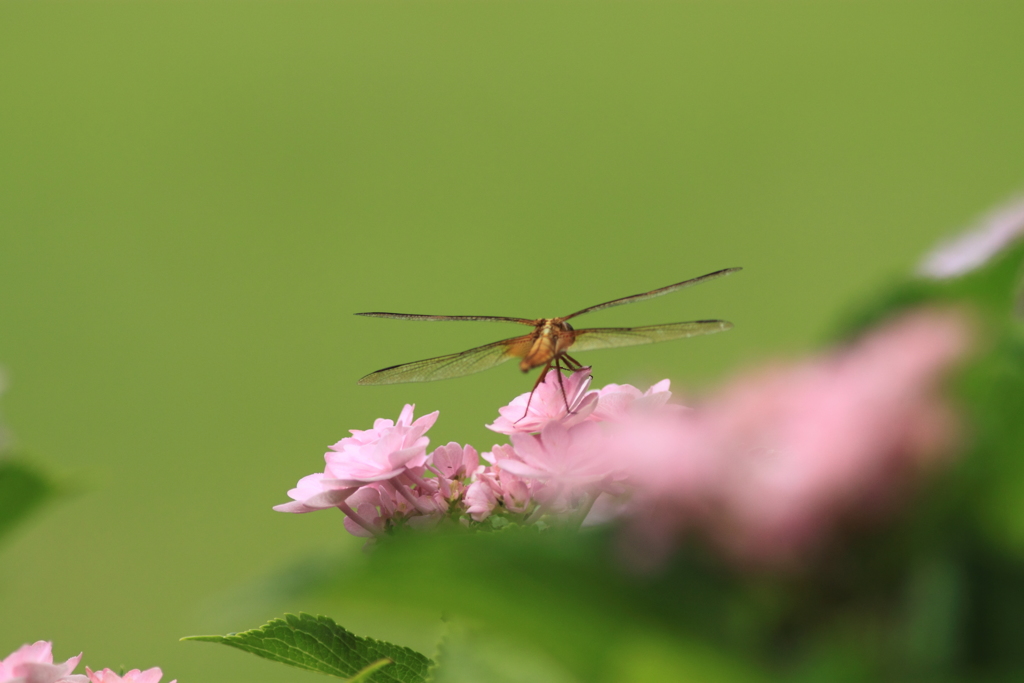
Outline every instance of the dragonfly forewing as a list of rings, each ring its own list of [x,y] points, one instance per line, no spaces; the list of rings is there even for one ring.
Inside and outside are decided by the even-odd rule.
[[[520,318],[492,316],[457,316],[439,315],[409,314],[382,312],[365,312],[354,314],[360,316],[418,321],[470,321],[503,322],[523,324],[534,326],[536,321]]]
[[[644,293],[625,297],[586,308],[561,318],[567,320],[583,314],[658,297],[742,270],[738,267],[720,270],[695,278]]]
[[[570,349],[570,353],[600,349],[614,348],[655,343],[677,339],[717,333],[731,329],[733,325],[727,321],[709,320],[674,323],[659,325],[629,328],[600,328],[580,329],[575,331],[576,338]]]
[[[504,340],[462,352],[394,366],[377,371],[365,376],[357,382],[361,385],[375,385],[434,381],[467,375],[487,370],[513,358],[520,358],[529,351],[532,342],[533,334]]]

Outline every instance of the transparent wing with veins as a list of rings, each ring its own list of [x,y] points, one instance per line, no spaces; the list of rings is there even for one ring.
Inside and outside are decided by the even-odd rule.
[[[602,328],[580,329],[575,331],[576,339],[568,351],[574,354],[580,351],[614,348],[655,343],[677,339],[705,335],[725,331],[734,327],[730,322],[716,320],[675,323],[631,328]]]
[[[361,385],[374,385],[431,381],[463,376],[487,370],[511,359],[522,357],[529,349],[532,342],[533,334],[504,340],[458,353],[418,361],[385,368],[365,376],[357,382]]]
[[[354,314],[359,316],[419,321],[474,321],[497,322],[505,322],[523,324],[535,326],[537,321],[519,318],[490,316],[458,316],[436,315],[408,314],[381,312],[366,312]]]

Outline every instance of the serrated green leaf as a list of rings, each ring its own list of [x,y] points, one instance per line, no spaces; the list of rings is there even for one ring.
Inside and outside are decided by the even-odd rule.
[[[353,683],[425,683],[431,660],[414,650],[382,641],[356,636],[326,617],[305,614],[293,615],[288,614],[282,619],[274,619],[260,628],[223,636],[194,636],[181,639],[225,644],[262,657],[301,668],[347,679]]]
[[[4,537],[14,526],[38,507],[53,493],[53,487],[45,477],[32,467],[19,460],[7,459],[0,462],[0,540]]]

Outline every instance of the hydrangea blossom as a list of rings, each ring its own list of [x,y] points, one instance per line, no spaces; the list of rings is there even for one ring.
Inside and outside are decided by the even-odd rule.
[[[85,676],[71,674],[81,659],[81,654],[71,658],[63,663],[54,664],[52,653],[52,643],[45,641],[37,641],[36,643],[24,645],[0,661],[0,683],[88,683]]]
[[[334,444],[325,455],[325,472],[304,476],[288,494],[294,501],[273,507],[276,511],[302,513],[337,507],[361,528],[372,534],[377,533],[379,524],[365,519],[346,502],[363,487],[386,482],[390,487],[379,489],[385,494],[394,493],[419,512],[426,513],[436,510],[437,506],[429,500],[423,500],[422,483],[414,493],[409,487],[416,486],[427,460],[426,449],[430,441],[424,434],[436,421],[438,412],[414,420],[414,405],[405,405],[397,421],[378,419],[371,430],[350,430],[351,435]],[[373,494],[364,494],[356,505],[367,505]],[[382,510],[391,507],[391,513],[403,507],[395,501],[395,506],[384,505],[380,497]]]
[[[587,392],[592,380],[589,366],[565,377],[558,369],[550,371],[534,391],[519,395],[509,404],[499,409],[499,418],[486,427],[501,434],[529,433],[541,431],[544,426],[553,421],[561,422],[567,426],[586,420],[597,406],[598,396],[596,392]]]

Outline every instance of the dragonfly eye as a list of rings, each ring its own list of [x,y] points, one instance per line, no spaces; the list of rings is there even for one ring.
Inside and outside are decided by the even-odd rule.
[[[574,329],[571,324],[570,324],[566,322],[564,323],[563,323],[567,331],[573,331]]]

